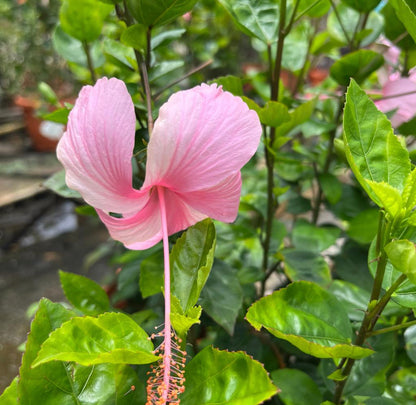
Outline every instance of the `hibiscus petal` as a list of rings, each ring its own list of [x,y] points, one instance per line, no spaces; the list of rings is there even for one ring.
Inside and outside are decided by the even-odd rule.
[[[416,113],[416,84],[411,80],[407,78],[401,78],[401,79],[390,81],[383,87],[383,96],[388,98],[377,101],[375,101],[375,105],[382,111],[386,113],[394,110],[398,110],[391,118],[392,125],[395,127],[399,126],[403,123],[410,120]],[[392,96],[410,92],[414,91],[415,93],[396,97],[392,97]]]
[[[139,250],[150,248],[162,239],[160,203],[157,191],[155,187],[151,192],[147,204],[136,214],[130,217],[124,218],[115,218],[100,210],[97,211],[101,219],[107,227],[112,238],[122,242],[128,249]],[[200,213],[186,204],[179,196],[167,189],[164,189],[167,216],[168,234],[171,235],[187,228],[205,218],[207,216]]]
[[[241,191],[241,174],[239,172],[227,178],[222,182],[210,188],[191,192],[181,195],[182,199],[191,207],[207,216],[220,221],[227,222],[233,222],[237,217]]]
[[[109,212],[128,213],[136,212],[147,202],[147,198],[139,199],[143,194],[132,188],[132,167],[131,162],[134,145],[135,129],[136,122],[133,103],[124,83],[120,80],[103,78],[97,81],[94,87],[86,86],[82,89],[74,107],[69,117],[67,130],[60,141],[57,150],[57,156],[66,169],[66,181],[69,187],[79,192],[87,202],[96,208]]]
[[[178,92],[171,96],[167,103],[162,106],[155,124],[148,149],[145,185],[160,184],[180,193],[206,189],[214,186],[232,175],[237,173],[256,151],[262,130],[257,114],[253,111],[248,109],[247,105],[239,98],[219,88],[215,85],[202,85],[189,90]]]

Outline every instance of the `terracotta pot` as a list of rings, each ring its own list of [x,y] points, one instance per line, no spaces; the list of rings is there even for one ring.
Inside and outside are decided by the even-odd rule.
[[[40,107],[40,103],[35,100],[20,96],[15,97],[15,104],[23,109],[23,113],[26,129],[30,137],[35,150],[44,152],[49,151],[55,151],[59,139],[51,139],[50,137],[44,136],[46,128],[46,134],[48,131],[47,122],[36,116],[36,109]]]

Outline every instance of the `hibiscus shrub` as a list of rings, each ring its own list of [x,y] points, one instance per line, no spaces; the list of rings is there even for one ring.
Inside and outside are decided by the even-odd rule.
[[[119,245],[112,261],[122,268],[115,276],[118,288],[110,298],[98,284],[82,276],[59,272],[68,306],[41,299],[26,344],[20,373],[0,398],[0,404],[262,404],[413,404],[415,396],[416,288],[416,175],[412,146],[416,128],[416,6],[409,0],[372,1],[334,0],[203,0],[62,0],[59,23],[54,34],[55,47],[84,86],[74,104],[56,112],[48,118],[69,121],[56,153],[64,168],[68,193],[91,205]],[[131,311],[116,309],[119,300],[128,300]]]

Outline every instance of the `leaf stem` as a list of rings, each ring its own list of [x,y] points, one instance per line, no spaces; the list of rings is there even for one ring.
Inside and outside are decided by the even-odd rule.
[[[307,13],[318,4],[321,0],[316,0],[315,2],[310,5],[300,13],[298,14],[294,20],[294,22],[296,22]]]
[[[400,330],[411,326],[416,325],[416,320],[412,320],[414,321],[410,321],[396,325],[380,329],[367,333],[366,338],[383,334]]]
[[[91,76],[92,82],[95,83],[97,79],[96,76],[94,68],[91,54],[90,49],[88,42],[84,41],[83,40],[82,44],[87,60],[88,69],[89,69]]]

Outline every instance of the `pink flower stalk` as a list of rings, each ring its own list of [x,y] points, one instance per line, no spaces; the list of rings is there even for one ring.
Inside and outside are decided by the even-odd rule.
[[[178,403],[177,396],[181,389],[172,376],[173,363],[171,350],[177,350],[171,336],[170,309],[170,276],[168,236],[184,229],[207,217],[226,222],[233,222],[237,216],[241,186],[240,171],[256,151],[262,129],[256,113],[248,108],[242,100],[214,85],[203,84],[192,89],[176,93],[161,107],[148,145],[145,182],[140,190],[132,188],[132,156],[134,144],[136,120],[132,101],[123,82],[114,78],[104,78],[97,81],[94,87],[86,86],[82,89],[68,120],[67,130],[60,141],[57,150],[58,158],[66,169],[66,181],[69,187],[79,192],[87,202],[94,207],[113,238],[122,242],[127,248],[139,250],[149,248],[163,239],[165,276],[164,284],[165,304],[165,315],[162,374],[159,389],[148,397],[148,404]],[[120,218],[114,217],[111,213],[121,214]]]

